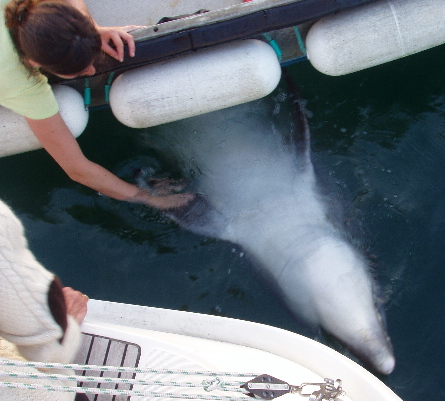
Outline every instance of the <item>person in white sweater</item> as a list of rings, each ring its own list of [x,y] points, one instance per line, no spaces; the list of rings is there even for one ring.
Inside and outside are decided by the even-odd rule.
[[[68,287],[63,288],[58,278],[41,265],[28,248],[22,224],[6,204],[0,200],[0,278],[1,282],[0,305],[0,358],[18,359],[43,362],[68,363],[75,357],[79,344],[81,335],[79,325],[86,315],[88,297],[80,292]],[[76,394],[68,393],[0,388],[0,401],[63,401],[74,400]],[[0,366],[2,370],[25,370],[33,372],[34,368],[13,368]],[[1,381],[14,381],[9,378],[5,378]]]

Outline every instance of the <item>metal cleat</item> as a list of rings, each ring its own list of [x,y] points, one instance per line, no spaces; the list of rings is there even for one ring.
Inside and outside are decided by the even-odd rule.
[[[334,380],[326,378],[324,383],[304,383],[299,386],[292,386],[286,382],[269,375],[263,374],[245,383],[240,387],[247,391],[249,396],[265,400],[271,400],[288,393],[296,394],[298,393],[304,397],[309,397],[309,401],[334,401],[339,400],[338,397],[345,394],[341,386],[342,382],[340,379]],[[320,388],[307,394],[303,393],[304,387],[313,387],[316,386]]]

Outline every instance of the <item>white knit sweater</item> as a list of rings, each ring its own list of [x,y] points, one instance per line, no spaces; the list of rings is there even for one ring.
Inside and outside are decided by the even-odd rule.
[[[1,285],[0,298],[0,336],[14,344],[24,358],[34,361],[67,363],[72,361],[78,348],[80,337],[79,325],[68,315],[68,327],[64,332],[54,319],[48,304],[48,292],[55,276],[44,268],[35,258],[28,248],[22,224],[5,204],[0,200],[0,281]],[[73,394],[68,394],[22,390],[0,389],[0,401],[62,401],[75,399]]]

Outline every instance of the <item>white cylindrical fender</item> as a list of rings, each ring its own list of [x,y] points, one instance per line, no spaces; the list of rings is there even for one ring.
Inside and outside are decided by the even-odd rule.
[[[225,108],[264,97],[274,90],[278,84],[281,76],[281,67],[274,51],[266,42],[251,39],[231,43],[145,66],[126,72],[119,76],[111,86],[110,95],[110,104],[113,112],[118,120],[129,127],[140,128],[153,126]]]
[[[0,106],[0,157],[7,156],[37,149],[42,147],[37,139],[34,135],[26,122],[25,118],[15,113],[10,110]],[[88,112],[85,107],[83,99],[80,93],[73,88],[63,85],[54,85],[53,89],[59,108],[61,115],[74,137],[78,137],[84,130],[88,122]]]
[[[306,46],[308,58],[312,65],[321,72],[329,75],[336,76],[347,74],[381,64],[434,47],[441,44],[445,43],[445,1],[405,0],[381,0],[324,18],[313,25],[309,31],[306,40]]]

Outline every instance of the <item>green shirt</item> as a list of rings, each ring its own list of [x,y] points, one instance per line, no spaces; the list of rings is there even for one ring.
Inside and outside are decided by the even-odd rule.
[[[31,75],[21,62],[14,46],[8,30],[5,24],[4,12],[2,12],[0,18],[0,105],[10,109],[15,112],[31,119],[44,119],[55,115],[58,111],[58,106],[53,93],[46,77],[41,74],[29,76]],[[5,6],[11,0],[0,0],[1,10],[4,10]]]

